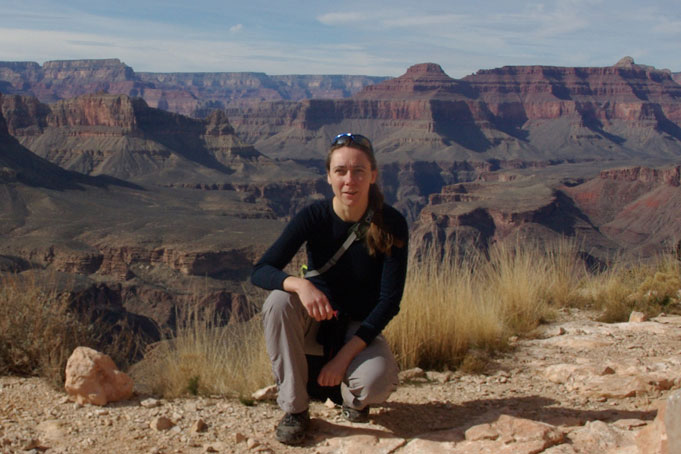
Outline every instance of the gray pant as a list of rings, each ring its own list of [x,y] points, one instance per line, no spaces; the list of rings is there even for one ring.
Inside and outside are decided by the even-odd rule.
[[[278,387],[278,404],[283,411],[289,413],[298,413],[307,409],[309,401],[307,390],[308,367],[305,355],[322,355],[322,347],[315,341],[319,324],[308,315],[297,295],[275,289],[268,297],[263,307],[263,320],[266,345]],[[361,352],[351,362],[341,386],[341,393],[345,405],[360,410],[371,404],[383,403],[396,388],[398,381],[398,367],[394,357],[384,337],[379,335]],[[351,322],[346,332],[346,342],[352,337],[360,322]]]

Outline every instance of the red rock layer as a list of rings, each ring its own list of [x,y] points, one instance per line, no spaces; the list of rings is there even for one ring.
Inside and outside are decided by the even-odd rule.
[[[312,98],[341,98],[350,96],[370,84],[382,81],[386,77],[378,77],[343,75],[297,75],[271,76],[261,73],[137,73],[117,59],[98,60],[70,60],[46,62],[42,67],[35,62],[0,62],[0,90],[6,93],[35,96],[41,101],[50,103],[86,94],[105,93],[142,97],[150,107],[158,108],[190,116],[205,116],[211,109],[220,108],[248,99],[265,100],[298,100]]]

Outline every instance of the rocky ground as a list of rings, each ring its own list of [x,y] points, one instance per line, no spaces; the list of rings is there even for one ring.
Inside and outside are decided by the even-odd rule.
[[[558,322],[541,327],[534,338],[514,340],[514,350],[494,359],[483,375],[410,371],[403,375],[404,382],[385,405],[372,409],[370,424],[354,424],[343,421],[338,410],[317,402],[311,406],[312,430],[302,447],[288,447],[276,442],[272,430],[281,416],[274,402],[260,402],[253,406],[218,397],[185,398],[167,401],[147,395],[136,395],[134,399],[102,407],[82,406],[69,401],[64,393],[53,390],[39,379],[0,377],[0,452],[95,453],[294,453],[483,453],[554,454],[591,453],[642,454],[654,451],[655,437],[644,438],[653,425],[659,403],[681,385],[681,316],[660,316],[652,320],[608,325],[588,320],[582,313],[563,313]]]

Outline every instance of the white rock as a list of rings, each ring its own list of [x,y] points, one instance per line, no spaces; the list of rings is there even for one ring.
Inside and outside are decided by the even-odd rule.
[[[252,394],[252,398],[257,401],[276,400],[277,398],[277,385],[271,385],[256,391]]]
[[[423,379],[427,378],[424,370],[420,368],[416,367],[411,369],[406,370],[399,373],[399,379],[401,382],[413,380],[418,379]]]
[[[636,311],[632,311],[629,318],[629,322],[632,323],[637,323],[644,322],[648,320],[648,318],[644,313]]]
[[[148,398],[140,402],[140,406],[147,408],[153,408],[158,407],[162,404],[156,399],[152,398]]]

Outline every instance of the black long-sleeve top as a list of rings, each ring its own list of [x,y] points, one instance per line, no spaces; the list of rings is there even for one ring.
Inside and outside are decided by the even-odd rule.
[[[391,206],[384,204],[383,211],[384,228],[404,243],[402,247],[392,246],[390,254],[369,255],[364,240],[354,242],[332,268],[320,275],[308,279],[327,296],[332,307],[355,321],[362,321],[355,334],[368,344],[378,335],[398,312],[403,292],[407,267],[408,226],[403,216]],[[267,290],[283,289],[283,282],[289,275],[282,270],[291,260],[302,245],[306,243],[308,269],[319,269],[334,255],[348,236],[348,230],[354,223],[344,221],[334,212],[331,199],[313,203],[302,210],[289,222],[280,236],[255,265],[251,277],[252,283]]]

